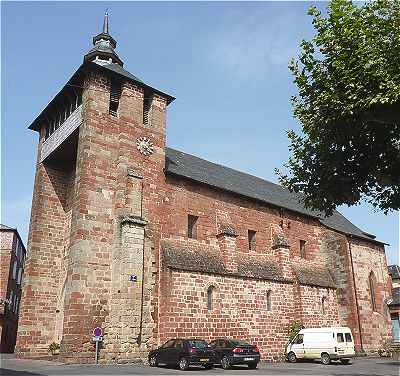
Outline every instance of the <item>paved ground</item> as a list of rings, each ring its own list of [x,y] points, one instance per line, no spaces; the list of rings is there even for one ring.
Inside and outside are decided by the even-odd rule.
[[[2,355],[1,361],[0,375],[13,376],[53,376],[58,375],[62,376],[77,375],[85,376],[94,375],[186,375],[205,376],[211,374],[219,374],[220,376],[259,375],[267,375],[274,376],[289,375],[304,376],[308,375],[357,376],[399,376],[400,372],[400,362],[395,362],[389,359],[383,358],[363,358],[355,359],[350,365],[343,365],[339,363],[333,363],[327,367],[317,362],[304,362],[295,364],[281,363],[262,363],[257,370],[249,370],[245,367],[238,367],[229,371],[225,371],[220,368],[215,368],[211,370],[206,370],[199,368],[194,368],[184,372],[175,369],[162,367],[160,368],[151,368],[147,366],[139,364],[125,365],[101,366],[89,365],[68,365],[45,361],[39,361],[19,360],[12,356],[6,356]]]

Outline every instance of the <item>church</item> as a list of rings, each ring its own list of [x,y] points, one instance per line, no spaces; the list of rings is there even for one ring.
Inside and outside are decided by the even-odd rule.
[[[247,340],[259,346],[263,360],[281,360],[288,337],[288,329],[296,323],[308,328],[322,326],[349,326],[353,332],[357,352],[375,353],[391,335],[391,323],[387,302],[391,295],[391,282],[388,272],[383,242],[358,228],[338,212],[328,217],[304,208],[298,195],[270,182],[167,147],[166,142],[166,112],[174,97],[149,85],[125,69],[123,61],[116,52],[117,43],[109,33],[108,17],[106,13],[102,32],[93,38],[93,46],[84,57],[83,63],[29,127],[39,136],[27,255],[16,350],[20,357],[40,357],[48,355],[49,344],[60,343],[60,358],[75,362],[94,361],[93,328],[100,327],[104,330],[100,358],[102,362],[128,361],[145,358],[149,350],[173,337],[198,337],[209,341],[218,337],[231,337]]]

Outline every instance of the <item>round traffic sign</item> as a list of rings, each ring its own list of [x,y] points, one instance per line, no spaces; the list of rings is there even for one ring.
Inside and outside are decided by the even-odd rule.
[[[101,337],[103,334],[102,329],[99,327],[95,327],[93,331],[93,336],[96,337]]]

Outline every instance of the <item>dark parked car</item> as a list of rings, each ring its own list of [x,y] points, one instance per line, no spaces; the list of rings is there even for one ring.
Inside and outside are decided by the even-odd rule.
[[[216,362],[221,364],[222,368],[227,369],[234,365],[245,364],[251,369],[256,369],[260,359],[260,354],[257,346],[251,344],[247,342],[241,340],[231,339],[216,339],[210,343],[211,348],[215,350],[216,354]]]
[[[150,366],[154,367],[161,364],[177,366],[182,370],[187,370],[192,365],[200,365],[208,369],[212,368],[215,361],[215,352],[211,348],[206,341],[199,339],[171,339],[157,349],[150,352],[148,358]]]

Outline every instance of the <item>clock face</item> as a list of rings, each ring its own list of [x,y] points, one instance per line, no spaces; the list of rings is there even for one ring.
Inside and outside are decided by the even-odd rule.
[[[146,156],[151,155],[154,151],[154,146],[153,144],[148,138],[144,137],[139,137],[136,142],[137,148],[141,154],[145,155]]]

